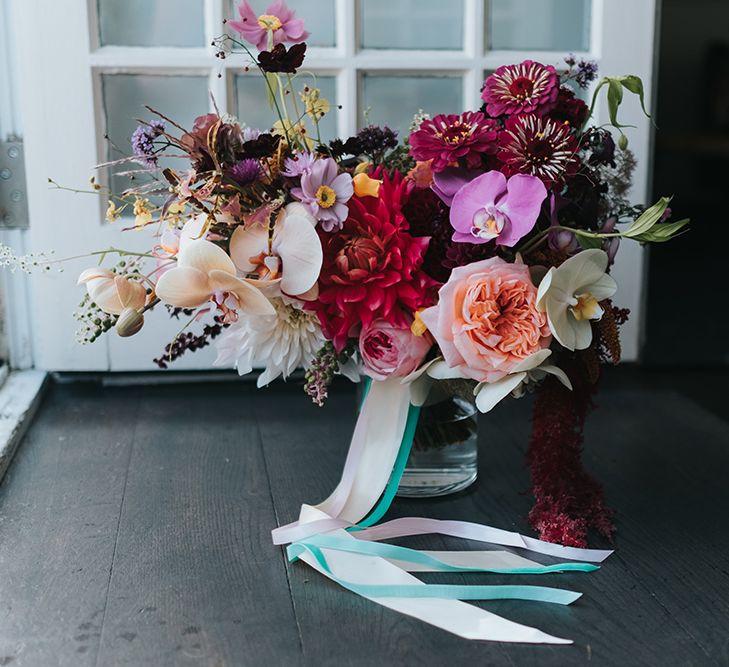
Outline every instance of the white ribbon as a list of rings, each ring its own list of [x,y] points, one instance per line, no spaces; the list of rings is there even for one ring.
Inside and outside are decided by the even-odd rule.
[[[339,484],[327,499],[315,506],[302,505],[298,521],[275,529],[272,534],[275,545],[291,543],[319,534],[329,534],[352,540],[380,540],[408,535],[437,533],[520,548],[576,560],[601,562],[611,551],[579,549],[544,542],[515,533],[473,523],[419,518],[399,519],[351,533],[344,530],[365,518],[376,505],[386,486],[400,447],[407,420],[410,398],[409,388],[395,378],[372,384],[359,416]],[[390,608],[465,638],[507,642],[567,644],[572,642],[508,620],[469,604],[453,599],[401,597],[373,597],[362,595],[378,604]],[[406,571],[428,571],[429,567],[411,563],[404,563],[366,554],[323,548],[329,571],[309,552],[304,550],[298,557],[325,576],[343,585],[364,586],[426,586]],[[507,552],[457,551],[453,552],[425,552],[444,562],[467,568],[520,568],[539,564]]]

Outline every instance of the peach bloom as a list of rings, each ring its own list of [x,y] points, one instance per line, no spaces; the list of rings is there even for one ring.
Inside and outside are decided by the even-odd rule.
[[[521,263],[507,263],[498,256],[454,269],[448,281],[439,291],[439,303],[421,312],[421,318],[438,344],[448,367],[454,370],[454,375],[489,383],[498,381],[514,371],[523,360],[548,347],[552,339],[545,315],[537,309],[537,289],[531,281],[528,267]]]
[[[123,276],[119,276],[110,270],[99,267],[85,269],[80,275],[77,284],[84,284],[91,299],[103,312],[118,315],[126,308],[142,309],[146,302],[146,291],[144,286]]]

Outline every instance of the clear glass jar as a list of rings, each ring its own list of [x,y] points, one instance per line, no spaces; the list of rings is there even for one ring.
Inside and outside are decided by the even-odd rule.
[[[396,495],[404,497],[436,497],[458,492],[470,486],[477,478],[478,451],[477,412],[473,395],[473,384],[462,381],[441,381],[433,384],[426,402],[422,407],[411,451]]]

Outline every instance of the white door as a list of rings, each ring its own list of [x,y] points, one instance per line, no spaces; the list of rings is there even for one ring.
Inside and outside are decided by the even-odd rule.
[[[108,157],[105,131],[122,147],[147,102],[187,124],[210,106],[209,90],[220,108],[235,113],[250,126],[271,124],[257,75],[243,73],[244,56],[218,60],[209,42],[223,31],[222,20],[231,10],[231,0],[63,0],[9,0],[15,11],[20,108],[23,119],[31,226],[23,242],[32,249],[53,249],[59,258],[114,246],[141,250],[150,246],[146,233],[120,232],[121,223],[105,224],[99,198],[49,188],[48,176],[69,187],[87,189],[92,166]],[[569,51],[597,60],[602,73],[639,75],[651,94],[655,0],[314,0],[289,0],[312,32],[306,67],[317,75],[320,88],[343,107],[326,131],[349,137],[363,122],[386,123],[403,130],[412,114],[421,108],[432,113],[478,108],[483,74],[502,64],[530,58],[557,65]],[[65,272],[31,276],[29,302],[34,361],[39,368],[62,370],[152,370],[152,361],[182,325],[160,312],[151,314],[141,334],[125,340],[112,334],[90,346],[79,347],[74,339],[75,323],[71,315],[83,292],[75,286],[75,274],[93,260],[67,264]],[[621,289],[616,301],[632,310],[633,316],[624,333],[625,359],[635,359],[640,345],[643,256],[640,248],[624,244],[616,272]],[[650,131],[634,99],[625,102],[624,121],[638,126],[630,132],[631,146],[640,159],[633,199],[646,201]],[[211,349],[177,361],[176,368],[209,368]],[[254,9],[264,11],[266,0],[253,0]]]

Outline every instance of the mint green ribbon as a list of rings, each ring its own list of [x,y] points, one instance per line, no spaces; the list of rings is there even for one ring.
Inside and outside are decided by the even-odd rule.
[[[460,600],[501,600],[508,599],[543,602],[565,605],[570,604],[581,597],[581,593],[567,590],[541,586],[477,585],[420,584],[408,585],[387,585],[359,584],[341,579],[334,575],[322,550],[309,539],[289,546],[289,557],[292,553],[307,551],[316,559],[320,566],[334,581],[350,591],[366,597],[423,598],[434,598]]]
[[[467,566],[458,566],[444,562],[434,557],[417,550],[385,543],[351,539],[334,535],[318,534],[290,545],[287,550],[289,561],[295,560],[305,548],[312,547],[380,557],[386,559],[412,563],[429,567],[437,571],[448,572],[477,572],[499,574],[542,574],[559,573],[571,571],[578,572],[592,572],[599,569],[599,566],[587,563],[563,563],[513,568],[486,568]]]

